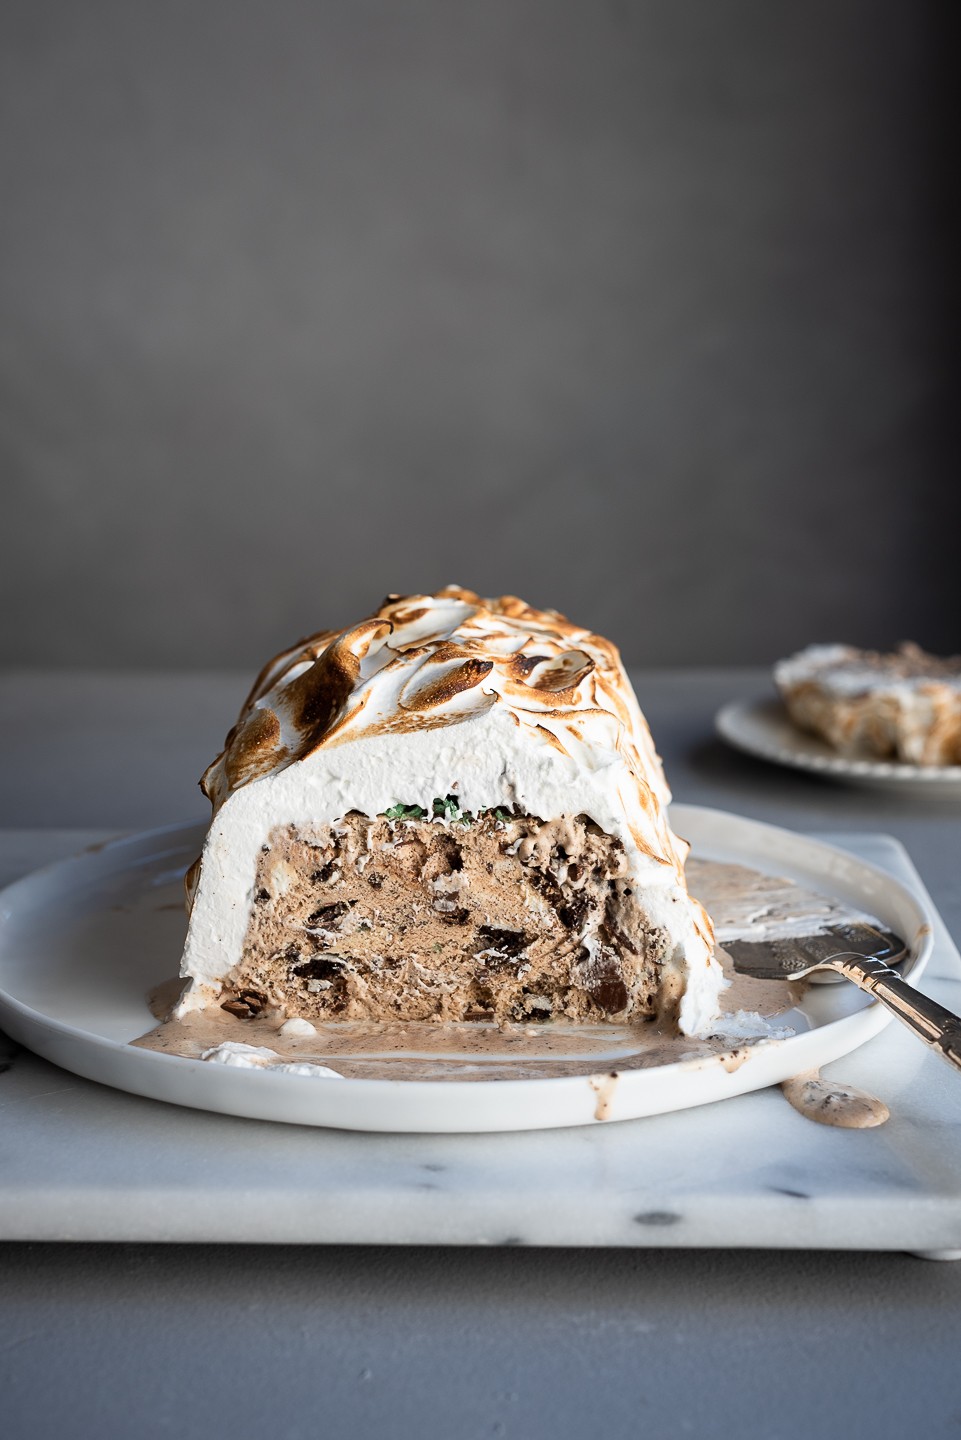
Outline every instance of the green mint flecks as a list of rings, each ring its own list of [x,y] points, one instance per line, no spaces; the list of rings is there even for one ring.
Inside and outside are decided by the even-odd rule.
[[[418,805],[396,804],[383,813],[384,817],[393,820],[422,820],[430,816],[452,823],[459,823],[466,826],[474,822],[474,813],[461,809],[456,795],[449,794],[445,797],[435,797],[432,802],[430,812]],[[492,816],[503,824],[509,822],[514,818],[509,811],[501,807],[497,807],[477,812],[481,816]]]
[[[414,820],[420,820],[425,818],[427,813],[421,806],[398,804],[383,812],[386,819],[397,820],[405,819]]]
[[[461,810],[456,796],[449,794],[445,798],[435,797],[432,803],[432,812],[434,817],[467,825],[472,822],[473,816],[468,812]]]

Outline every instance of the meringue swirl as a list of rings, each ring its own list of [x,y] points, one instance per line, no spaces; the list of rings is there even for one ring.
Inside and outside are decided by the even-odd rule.
[[[234,790],[301,760],[316,751],[362,738],[458,724],[498,705],[506,709],[533,743],[551,747],[594,770],[597,756],[621,757],[637,782],[636,807],[651,824],[671,797],[659,757],[615,645],[552,610],[537,610],[513,595],[484,600],[471,591],[451,584],[433,595],[388,596],[372,616],[341,632],[320,631],[270,659],[257,678],[220,753],[200,782],[216,813]],[[664,824],[653,849],[640,826],[635,838],[638,848],[652,853],[676,851],[679,865],[687,852]]]

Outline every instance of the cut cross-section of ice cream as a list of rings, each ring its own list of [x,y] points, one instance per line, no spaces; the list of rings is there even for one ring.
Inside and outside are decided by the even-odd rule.
[[[224,749],[200,782],[215,810],[202,855],[187,877],[190,922],[181,973],[188,981],[176,1013],[216,1004],[241,1018],[265,1013],[309,1019],[551,1021],[659,1017],[692,1034],[710,1027],[723,983],[710,921],[684,885],[685,843],[672,833],[665,809],[670,796],[653,742],[614,645],[550,611],[537,611],[512,596],[490,601],[455,586],[433,595],[388,598],[374,615],[346,631],[316,634],[269,662],[256,682]]]

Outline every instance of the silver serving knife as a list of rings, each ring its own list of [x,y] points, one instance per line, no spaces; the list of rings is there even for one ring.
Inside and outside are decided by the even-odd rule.
[[[757,979],[800,979],[819,969],[833,970],[876,998],[905,1025],[949,1063],[961,1071],[961,1019],[907,983],[892,966],[906,957],[908,950],[904,942],[894,934],[858,921],[836,925],[811,936],[721,942],[737,973]]]

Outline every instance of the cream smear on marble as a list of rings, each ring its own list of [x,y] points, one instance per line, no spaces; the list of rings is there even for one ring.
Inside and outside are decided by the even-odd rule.
[[[655,1022],[560,1024],[493,1024],[481,1022],[323,1022],[311,1025],[292,1024],[281,1015],[240,1019],[214,1006],[169,1020],[183,982],[173,979],[151,992],[151,1009],[161,1023],[134,1044],[198,1060],[228,1044],[267,1049],[273,1057],[263,1069],[289,1065],[324,1067],[348,1078],[491,1080],[599,1074],[602,1080],[626,1070],[682,1063],[720,1063],[730,1071],[746,1062],[755,1046],[788,1037],[804,1022],[796,1012],[786,1019],[803,995],[808,982],[759,980],[735,974],[723,948],[723,940],[744,936],[767,939],[778,934],[811,934],[853,916],[838,903],[787,881],[735,864],[693,859],[688,862],[689,883],[711,915],[719,938],[718,955],[729,983],[721,998],[721,1015],[710,1035],[693,1037],[668,1032]],[[608,1111],[610,1100],[599,1094],[599,1108]]]
[[[846,1128],[871,1128],[885,1123],[890,1114],[887,1104],[857,1087],[842,1083],[823,1079],[819,1071],[815,1070],[798,1075],[782,1083],[780,1088],[791,1105],[805,1117],[822,1124]]]

